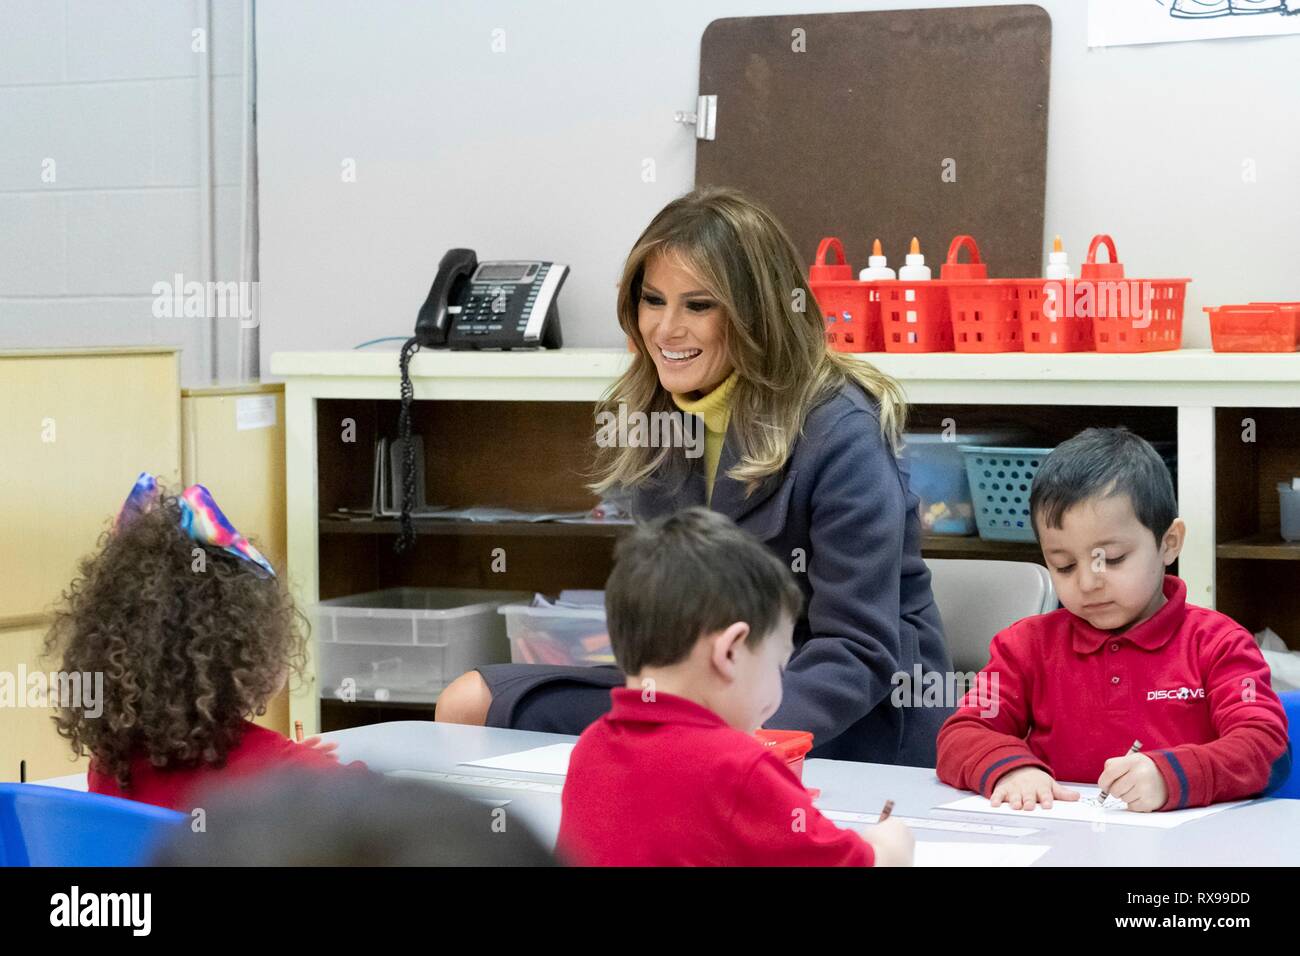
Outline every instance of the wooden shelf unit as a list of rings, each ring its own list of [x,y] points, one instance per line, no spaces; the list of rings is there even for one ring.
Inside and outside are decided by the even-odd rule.
[[[1293,648],[1300,648],[1300,565],[1300,542],[1286,542],[1280,535],[1280,503],[1276,484],[1300,476],[1300,408],[1237,407],[1216,409],[1216,443],[1215,466],[1219,492],[1216,502],[1216,523],[1219,535],[1216,551],[1216,576],[1220,584],[1217,607],[1254,632],[1270,627]]]
[[[911,404],[909,428],[940,428],[951,418],[960,433],[1002,423],[1026,426],[1050,446],[1091,425],[1125,425],[1150,440],[1175,443],[1180,509],[1190,529],[1178,567],[1193,603],[1220,608],[1254,630],[1267,625],[1300,648],[1300,588],[1295,588],[1298,547],[1266,538],[1278,521],[1275,482],[1300,471],[1300,354],[1251,356],[1184,350],[1143,355],[1055,355],[871,354],[862,356],[901,381]],[[622,527],[417,521],[417,544],[407,555],[395,555],[396,520],[341,521],[328,517],[341,507],[364,510],[370,502],[374,439],[396,435],[398,382],[396,353],[277,353],[271,370],[286,380],[289,578],[310,619],[317,600],[393,586],[504,588],[546,592],[603,586]],[[628,353],[615,349],[566,349],[555,352],[487,353],[421,352],[412,360],[416,431],[423,435],[429,500],[455,507],[493,505],[528,510],[585,510],[597,502],[584,488],[591,461],[592,406],[626,366]],[[925,556],[1042,561],[1035,544],[926,535]],[[324,703],[332,727],[429,713],[431,708]],[[322,709],[311,666],[292,699],[292,716],[312,732],[319,727]],[[1238,422],[1249,413],[1255,418],[1257,441],[1243,449]],[[494,571],[493,559],[504,552],[507,568]]]

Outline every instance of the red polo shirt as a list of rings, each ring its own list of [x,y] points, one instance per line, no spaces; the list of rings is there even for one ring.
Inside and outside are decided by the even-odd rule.
[[[659,693],[654,701],[643,701],[639,689],[612,689],[612,711],[588,727],[573,750],[564,789],[557,853],[568,862],[591,866],[754,865],[871,866],[874,858],[871,846],[855,833],[837,827],[818,812],[804,787],[783,762],[750,736],[727,725],[715,712],[678,696]]]
[[[192,798],[209,784],[220,784],[230,779],[252,776],[282,767],[303,768],[328,772],[343,769],[332,752],[325,753],[294,743],[275,731],[245,721],[243,735],[239,743],[228,753],[223,767],[204,765],[188,768],[159,768],[152,765],[147,756],[137,755],[132,759],[130,787],[123,791],[114,778],[99,771],[93,759],[88,774],[88,791],[151,804],[175,810],[188,811],[193,808]],[[364,764],[353,762],[346,769],[364,770]]]
[[[1270,685],[1270,671],[1250,633],[1225,615],[1186,603],[1186,586],[1181,579],[1167,575],[1162,586],[1167,601],[1150,619],[1121,634],[1100,630],[1064,609],[1022,620],[993,637],[991,660],[938,736],[938,776],[945,784],[990,795],[999,776],[1024,766],[1038,766],[1060,781],[1093,783],[1100,777],[1106,759],[1125,755],[1136,737],[1154,761],[1169,790],[1165,811],[1254,796],[1282,785],[1291,769],[1286,716]]]

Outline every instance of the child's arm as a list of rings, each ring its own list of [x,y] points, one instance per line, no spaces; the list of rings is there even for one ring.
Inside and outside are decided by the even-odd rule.
[[[1032,682],[1032,670],[1026,658],[1030,652],[1024,635],[1013,626],[995,636],[990,646],[990,662],[978,675],[975,687],[964,696],[956,711],[943,725],[938,736],[937,776],[946,784],[992,797],[998,780],[1013,771],[1036,767],[1050,779],[1051,768],[1032,753],[1025,741],[1030,722],[1029,701]]]
[[[339,744],[335,741],[325,741],[319,736],[312,736],[302,741],[286,740],[280,756],[283,761],[296,767],[311,769],[362,771],[366,770],[365,764],[359,760],[343,766],[339,761],[336,752]]]
[[[875,866],[875,854],[872,844],[855,832],[837,827],[814,807],[808,793],[771,754],[760,754],[749,772],[737,781],[737,787],[730,795],[720,794],[729,812],[721,815],[721,844],[730,847],[728,865],[800,866]],[[887,844],[887,863],[898,866],[910,864],[910,851],[905,848],[894,829],[887,826],[880,836],[883,844]]]
[[[1280,701],[1270,684],[1270,671],[1250,634],[1240,627],[1207,640],[1203,658],[1206,691],[1218,740],[1203,744],[1188,744],[1147,753],[1162,777],[1169,793],[1160,810],[1173,810],[1265,794],[1282,785],[1289,775],[1292,757],[1288,743],[1287,720]]]

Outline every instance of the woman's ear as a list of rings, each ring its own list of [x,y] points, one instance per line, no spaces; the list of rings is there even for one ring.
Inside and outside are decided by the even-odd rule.
[[[715,672],[726,682],[733,682],[737,676],[737,654],[741,651],[750,631],[749,625],[744,622],[736,622],[723,629],[715,632],[706,639],[710,642],[710,661]]]
[[[1186,529],[1185,522],[1180,518],[1176,518],[1165,533],[1161,542],[1161,559],[1167,568],[1179,556],[1185,540]]]

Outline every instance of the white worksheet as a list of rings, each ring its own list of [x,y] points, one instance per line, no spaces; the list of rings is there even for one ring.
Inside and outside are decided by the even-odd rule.
[[[575,744],[555,744],[527,750],[468,762],[463,765],[518,772],[547,774],[563,776],[567,775],[569,759]]]
[[[986,797],[975,795],[937,806],[935,809],[1008,815],[1012,815],[1025,822],[1057,820],[1169,829],[1250,802],[1244,801],[1217,804],[1206,807],[1164,812],[1141,813],[1128,811],[1124,802],[1110,795],[1104,807],[1096,804],[1101,788],[1072,784],[1064,784],[1082,794],[1079,801],[1054,801],[1051,809],[1036,808],[1030,811],[1012,809],[1006,803],[994,809]]]
[[[1046,845],[1029,845],[998,843],[919,841],[915,844],[914,867],[1011,867],[1030,866],[1051,848]]]
[[[1090,47],[1187,41],[1200,41],[1249,36],[1270,36],[1300,33],[1300,0],[1089,0],[1088,17],[1088,43]]]

